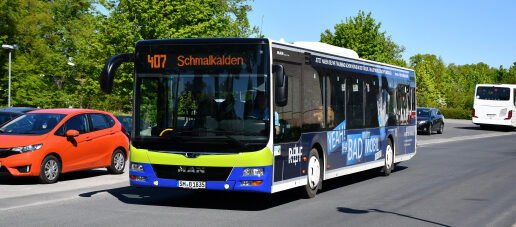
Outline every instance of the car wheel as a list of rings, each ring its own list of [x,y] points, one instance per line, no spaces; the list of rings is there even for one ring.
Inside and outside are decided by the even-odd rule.
[[[302,191],[305,198],[311,198],[315,197],[316,194],[322,183],[322,173],[321,169],[322,165],[317,150],[314,148],[310,151],[308,163],[307,178],[307,185],[305,185],[303,190]]]
[[[432,133],[432,124],[429,124],[427,130],[426,134],[427,132],[427,135],[431,135]]]
[[[442,134],[444,130],[444,123],[441,123],[439,130],[437,132],[438,134]]]
[[[382,172],[384,176],[389,176],[392,171],[394,167],[394,150],[392,145],[392,141],[389,139],[387,139],[387,143],[386,147],[385,158],[384,167],[383,167],[381,172]]]
[[[46,157],[45,158],[42,162],[40,172],[38,179],[40,183],[49,184],[54,183],[58,180],[61,170],[61,163],[55,156],[51,155]]]
[[[111,160],[111,165],[107,168],[110,173],[113,174],[120,174],[124,172],[125,167],[126,159],[125,155],[123,151],[119,149],[117,149],[113,154]]]

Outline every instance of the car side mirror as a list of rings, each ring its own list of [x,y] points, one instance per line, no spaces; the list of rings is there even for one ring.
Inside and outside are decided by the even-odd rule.
[[[70,138],[76,137],[79,136],[79,131],[75,130],[69,130],[66,132],[66,136]]]
[[[276,65],[273,65],[273,73],[274,73],[276,77],[275,86],[275,101],[277,106],[281,107],[286,105],[287,104],[288,96],[288,77],[284,72],[284,70],[283,65],[278,64],[274,64]]]

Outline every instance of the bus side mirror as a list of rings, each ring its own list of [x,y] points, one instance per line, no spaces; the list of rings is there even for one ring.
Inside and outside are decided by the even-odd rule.
[[[100,77],[100,83],[101,89],[103,93],[107,94],[111,93],[112,87],[113,85],[114,75],[119,66],[123,63],[128,62],[133,62],[134,64],[135,59],[135,55],[131,53],[124,53],[126,54],[122,54],[116,55],[108,59],[104,67],[101,72]]]
[[[276,77],[275,86],[275,102],[277,106],[281,107],[286,105],[287,104],[288,96],[288,77],[284,72],[284,70],[283,65],[278,64],[274,64],[276,65],[273,65],[273,73],[274,73]]]

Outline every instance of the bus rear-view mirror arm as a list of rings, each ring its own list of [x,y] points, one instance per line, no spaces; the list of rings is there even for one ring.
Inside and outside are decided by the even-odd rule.
[[[274,73],[276,77],[275,90],[275,101],[277,106],[281,107],[286,105],[287,104],[288,96],[288,77],[284,72],[284,70],[283,65],[278,64],[274,64],[276,65],[273,65],[273,73]]]
[[[100,75],[100,81],[101,89],[104,94],[108,94],[111,93],[113,84],[114,76],[115,73],[118,68],[122,63],[126,63],[129,62],[134,63],[135,57],[133,53],[126,53],[122,54],[116,55],[108,59]]]

